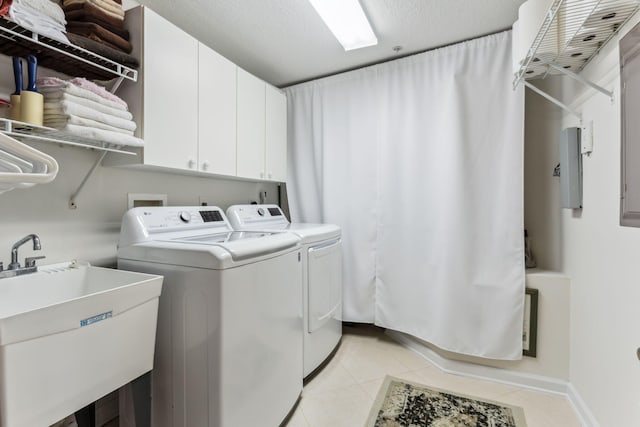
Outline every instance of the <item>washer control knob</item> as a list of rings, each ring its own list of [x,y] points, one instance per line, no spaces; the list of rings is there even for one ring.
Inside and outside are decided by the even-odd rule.
[[[191,215],[190,213],[186,211],[183,211],[179,213],[179,216],[180,220],[186,223],[189,223],[191,220]]]
[[[265,210],[263,208],[259,208],[258,207],[257,212],[260,216],[264,216],[265,214]]]

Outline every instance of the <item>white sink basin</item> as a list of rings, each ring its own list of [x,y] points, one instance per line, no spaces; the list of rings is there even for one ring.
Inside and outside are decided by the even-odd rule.
[[[0,280],[0,426],[48,426],[152,369],[158,304],[162,281],[160,276],[65,263],[40,267],[39,272]]]

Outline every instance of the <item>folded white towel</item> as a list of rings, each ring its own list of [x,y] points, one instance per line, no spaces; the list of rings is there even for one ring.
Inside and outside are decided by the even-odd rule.
[[[50,0],[13,0],[12,7],[16,5],[29,7],[35,11],[40,15],[46,15],[56,22],[60,24],[64,27],[66,23],[65,13],[59,4]]]
[[[56,8],[60,9],[58,5],[47,0],[18,0],[13,2],[9,11],[9,17],[20,26],[42,35],[66,44],[71,44],[64,33],[66,32],[66,21],[60,22],[55,18],[43,12],[45,2]]]
[[[111,116],[120,118],[126,120],[132,120],[132,115],[130,112],[119,109],[113,108],[95,101],[62,92],[44,92],[45,102],[44,108],[60,108],[63,114],[75,114],[81,116],[81,114],[77,114],[77,112],[65,111],[65,107],[69,108],[70,105],[78,105],[89,108],[98,112]]]
[[[92,108],[66,100],[62,100],[58,102],[44,102],[44,119],[53,118],[59,119],[73,116],[88,119],[108,125],[112,127],[134,132],[136,128],[136,123],[130,120],[103,113]]]
[[[107,106],[111,108],[123,111],[127,111],[128,108],[118,103],[104,98],[86,89],[81,88],[70,83],[66,83],[62,85],[54,86],[38,85],[38,91],[44,94],[46,103],[47,98],[52,99],[59,98],[64,94],[68,94],[87,99]]]
[[[57,115],[59,116],[44,115],[43,124],[48,127],[59,128],[66,126],[67,124],[71,124],[99,129],[101,129],[133,136],[133,131],[119,128],[93,120],[71,115]]]
[[[60,130],[75,136],[95,141],[99,141],[119,146],[130,146],[139,147],[144,145],[144,141],[136,137],[106,130],[93,128],[84,126],[80,126],[71,124],[56,128]]]

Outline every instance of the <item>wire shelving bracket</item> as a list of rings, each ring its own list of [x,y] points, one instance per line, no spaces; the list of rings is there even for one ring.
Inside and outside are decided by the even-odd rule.
[[[580,114],[562,102],[527,81],[536,78],[544,78],[550,75],[565,75],[605,95],[614,101],[614,93],[585,78],[579,74],[584,68],[615,35],[619,30],[640,8],[640,0],[554,0],[546,14],[538,32],[521,63],[519,70],[515,74],[513,85],[514,89],[521,83],[541,96],[579,118]],[[549,51],[554,53],[549,57]]]

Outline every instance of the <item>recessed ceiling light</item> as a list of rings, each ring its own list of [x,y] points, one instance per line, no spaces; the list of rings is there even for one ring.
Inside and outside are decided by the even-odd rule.
[[[346,51],[357,49],[377,44],[377,39],[370,25],[358,0],[309,0],[317,12]]]

